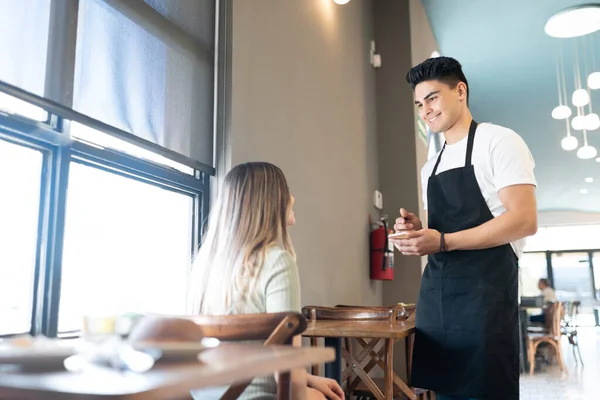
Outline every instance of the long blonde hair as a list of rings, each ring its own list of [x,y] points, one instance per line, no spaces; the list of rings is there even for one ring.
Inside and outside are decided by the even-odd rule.
[[[275,165],[265,162],[251,162],[236,166],[227,175],[218,198],[212,209],[203,242],[193,263],[191,285],[189,292],[189,311],[194,314],[209,314],[213,315],[235,313],[241,304],[257,301],[255,288],[256,282],[269,247],[278,243],[295,257],[287,226],[287,220],[291,205],[291,195],[283,172]]]

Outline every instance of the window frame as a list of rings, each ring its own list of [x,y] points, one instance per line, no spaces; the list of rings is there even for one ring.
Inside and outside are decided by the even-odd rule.
[[[159,164],[132,156],[115,150],[101,148],[68,138],[65,128],[56,130],[49,124],[38,123],[16,116],[0,113],[0,139],[22,146],[28,147],[41,152],[43,156],[42,167],[40,174],[40,193],[36,250],[34,272],[32,309],[30,334],[56,337],[58,333],[58,317],[60,301],[62,262],[62,250],[64,242],[65,216],[70,164],[74,162],[113,173],[167,190],[190,196],[193,204],[191,229],[190,258],[199,245],[206,216],[208,212],[210,195],[210,177],[203,171],[195,170],[193,176]],[[57,121],[58,128],[67,125],[61,117],[52,114],[51,120]]]
[[[211,201],[211,183],[218,184],[214,176],[217,169],[222,171],[226,168],[227,136],[230,126],[229,114],[231,105],[231,33],[232,13],[231,0],[215,0],[215,23],[213,109],[213,152],[215,169],[72,110],[75,56],[79,1],[50,0],[51,4],[46,66],[46,80],[43,98],[0,81],[0,91],[46,110],[49,118],[43,123],[0,111],[0,139],[35,149],[43,153],[34,276],[30,334],[57,337],[61,282],[66,207],[70,162],[82,163],[165,189],[188,195],[193,198],[190,252],[190,259],[199,247]],[[70,119],[186,165],[193,169],[193,176],[170,167],[116,150],[108,149],[71,138],[69,133]]]

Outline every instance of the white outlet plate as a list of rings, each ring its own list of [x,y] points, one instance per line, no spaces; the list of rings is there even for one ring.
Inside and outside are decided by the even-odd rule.
[[[384,209],[383,208],[383,196],[381,192],[377,190],[375,190],[374,193],[373,203],[375,207],[376,208],[380,210]]]

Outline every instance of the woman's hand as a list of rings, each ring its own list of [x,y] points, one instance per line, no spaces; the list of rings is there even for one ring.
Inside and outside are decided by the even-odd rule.
[[[309,387],[309,398],[311,398],[310,388],[314,389],[324,395],[326,399],[335,400],[344,400],[345,396],[343,391],[338,382],[332,379],[327,378],[308,374],[307,379],[307,383]]]

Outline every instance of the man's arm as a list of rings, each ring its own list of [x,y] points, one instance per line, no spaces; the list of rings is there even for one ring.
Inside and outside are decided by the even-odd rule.
[[[506,210],[504,213],[477,227],[445,235],[446,246],[449,251],[456,250],[472,250],[489,248],[499,246],[535,234],[537,230],[537,209],[535,193],[535,186],[526,184],[507,186],[498,192],[499,197]]]
[[[537,233],[537,211],[535,193],[535,186],[527,184],[521,184],[506,187],[497,192],[506,210],[503,214],[477,227],[445,235],[446,250],[470,250],[490,248],[506,244],[510,242]],[[440,251],[440,232],[434,229],[423,229],[408,232],[406,239],[390,239],[402,254],[422,256],[436,253]]]

